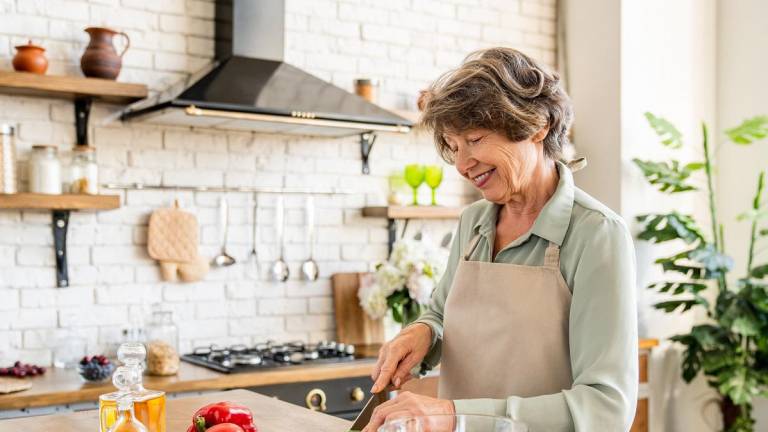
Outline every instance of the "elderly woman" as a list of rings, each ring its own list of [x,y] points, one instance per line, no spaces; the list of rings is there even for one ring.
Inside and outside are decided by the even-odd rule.
[[[572,117],[572,106],[557,77],[521,52],[507,48],[493,48],[471,54],[460,67],[437,80],[428,91],[422,121],[433,130],[438,151],[485,198],[468,207],[462,214],[444,276],[433,293],[431,305],[419,320],[382,347],[373,376],[375,393],[391,385],[397,388],[410,378],[413,367],[441,364],[438,399],[404,392],[378,407],[365,431],[374,431],[385,420],[398,417],[437,414],[481,414],[511,417],[528,425],[531,432],[578,431],[628,431],[635,413],[638,375],[634,254],[632,240],[622,218],[575,186],[572,173],[560,160]]]

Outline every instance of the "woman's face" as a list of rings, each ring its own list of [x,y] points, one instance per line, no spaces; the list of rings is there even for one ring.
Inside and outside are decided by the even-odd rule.
[[[474,129],[458,133],[445,133],[443,137],[453,153],[456,170],[477,188],[486,200],[500,204],[508,203],[516,195],[525,195],[531,182],[537,165],[544,156],[542,139],[546,136],[546,128],[527,139],[517,142],[510,141],[505,135],[486,129]]]

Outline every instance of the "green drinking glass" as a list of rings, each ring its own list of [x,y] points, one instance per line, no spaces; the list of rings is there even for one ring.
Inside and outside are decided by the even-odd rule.
[[[406,182],[410,185],[413,190],[413,201],[412,205],[418,205],[418,187],[424,182],[425,176],[425,167],[420,164],[407,164],[405,168],[404,174]]]
[[[436,190],[442,182],[443,176],[443,167],[439,165],[430,165],[425,168],[425,179],[426,183],[431,189],[431,206],[437,206],[436,197]]]

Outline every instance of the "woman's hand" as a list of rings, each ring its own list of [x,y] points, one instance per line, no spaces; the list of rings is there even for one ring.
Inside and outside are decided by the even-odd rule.
[[[404,328],[393,340],[384,344],[380,350],[377,362],[371,377],[375,382],[370,392],[377,393],[386,388],[390,381],[396,389],[412,377],[410,371],[423,360],[430,347],[432,338],[431,329],[427,324],[417,323]]]
[[[375,432],[385,421],[397,418],[433,415],[451,415],[455,414],[455,409],[453,401],[424,396],[405,391],[401,393],[395,398],[380,405],[374,409],[369,424],[364,428],[362,432]],[[453,430],[453,428],[429,428],[426,430]],[[449,421],[453,418],[448,419],[441,419],[437,421]]]

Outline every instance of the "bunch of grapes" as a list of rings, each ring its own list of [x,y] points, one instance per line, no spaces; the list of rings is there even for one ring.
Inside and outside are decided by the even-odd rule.
[[[79,364],[79,371],[81,376],[88,381],[100,381],[110,376],[116,367],[104,355],[87,356],[82,359]]]
[[[19,361],[16,361],[12,367],[4,368],[0,368],[0,376],[12,376],[21,378],[28,376],[35,376],[44,374],[46,370],[44,367],[28,364],[23,364]]]

